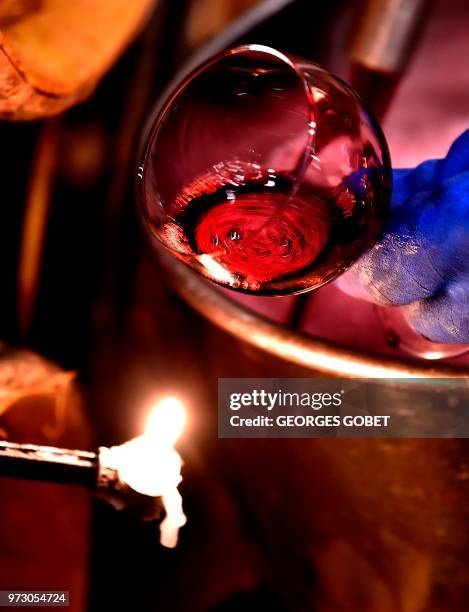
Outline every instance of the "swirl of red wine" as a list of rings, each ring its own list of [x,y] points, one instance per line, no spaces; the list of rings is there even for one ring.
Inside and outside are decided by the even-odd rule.
[[[282,279],[312,266],[329,241],[332,219],[330,203],[310,192],[304,193],[295,192],[294,183],[286,176],[277,174],[273,169],[261,169],[258,165],[229,161],[214,167],[214,171],[201,176],[185,187],[175,200],[171,208],[170,221],[159,228],[158,233],[164,244],[174,252],[198,260],[205,275],[218,282],[251,291],[258,291],[266,282]]]
[[[195,241],[198,253],[210,255],[227,270],[233,274],[244,277],[248,287],[255,288],[261,283],[292,274],[309,266],[314,262],[328,241],[330,217],[326,204],[318,199],[304,200],[296,195],[287,200],[284,194],[274,193],[244,193],[237,196],[235,200],[223,202],[202,215],[195,231]]]

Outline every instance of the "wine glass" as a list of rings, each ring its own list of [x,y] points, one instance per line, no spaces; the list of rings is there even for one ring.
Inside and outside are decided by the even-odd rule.
[[[169,98],[159,113],[149,134],[139,175],[142,210],[147,229],[170,253],[215,283],[239,291],[262,295],[283,295],[304,292],[319,287],[347,269],[379,236],[386,218],[390,195],[391,174],[388,150],[381,129],[348,85],[315,64],[260,45],[246,45],[217,55],[190,74]]]

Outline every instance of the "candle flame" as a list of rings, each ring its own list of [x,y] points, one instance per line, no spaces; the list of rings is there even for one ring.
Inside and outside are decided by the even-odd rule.
[[[120,479],[136,492],[153,497],[161,497],[167,514],[160,526],[160,541],[162,545],[172,548],[177,544],[179,528],[187,522],[182,507],[182,498],[177,488],[182,479],[181,473],[182,459],[173,447],[185,427],[186,413],[183,404],[174,397],[167,397],[157,403],[149,414],[144,434],[121,445],[109,449],[107,460],[110,466],[117,470]]]
[[[173,446],[181,435],[186,423],[186,413],[182,402],[176,398],[172,397],[168,397],[158,402],[148,417],[145,431],[145,435],[150,437],[157,443],[168,446]]]

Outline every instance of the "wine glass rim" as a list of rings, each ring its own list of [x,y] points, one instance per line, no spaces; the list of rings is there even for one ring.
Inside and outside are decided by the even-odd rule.
[[[300,65],[293,56],[266,45],[250,43],[227,49],[214,55],[186,75],[175,87],[156,113],[146,138],[139,167],[140,189],[140,199],[143,205],[145,200],[143,187],[147,170],[147,166],[146,162],[155,138],[158,132],[161,123],[174,102],[184,91],[190,83],[207,69],[227,57],[237,55],[248,53],[263,53],[276,59],[281,61],[295,73],[303,87],[307,106],[310,112],[310,117],[313,118],[314,98],[307,78],[303,70]],[[307,131],[311,126],[306,126]]]
[[[255,43],[241,45],[217,53],[195,68],[180,81],[172,91],[156,114],[145,141],[142,159],[140,166],[145,169],[144,165],[155,136],[162,120],[173,103],[187,87],[190,83],[211,66],[232,55],[240,55],[246,53],[264,53],[281,61],[295,72],[303,86],[308,107],[312,108],[314,101],[308,81],[303,70],[297,61],[290,55],[272,47]]]

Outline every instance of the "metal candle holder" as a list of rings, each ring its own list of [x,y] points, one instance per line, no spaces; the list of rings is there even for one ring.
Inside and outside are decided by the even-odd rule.
[[[117,509],[126,508],[144,520],[154,520],[160,518],[163,508],[161,499],[138,493],[121,480],[117,471],[106,464],[106,455],[104,446],[96,452],[90,451],[63,449],[55,447],[30,444],[22,444],[0,441],[0,476],[5,477],[52,483],[83,486],[94,492],[97,496],[111,504]]]

